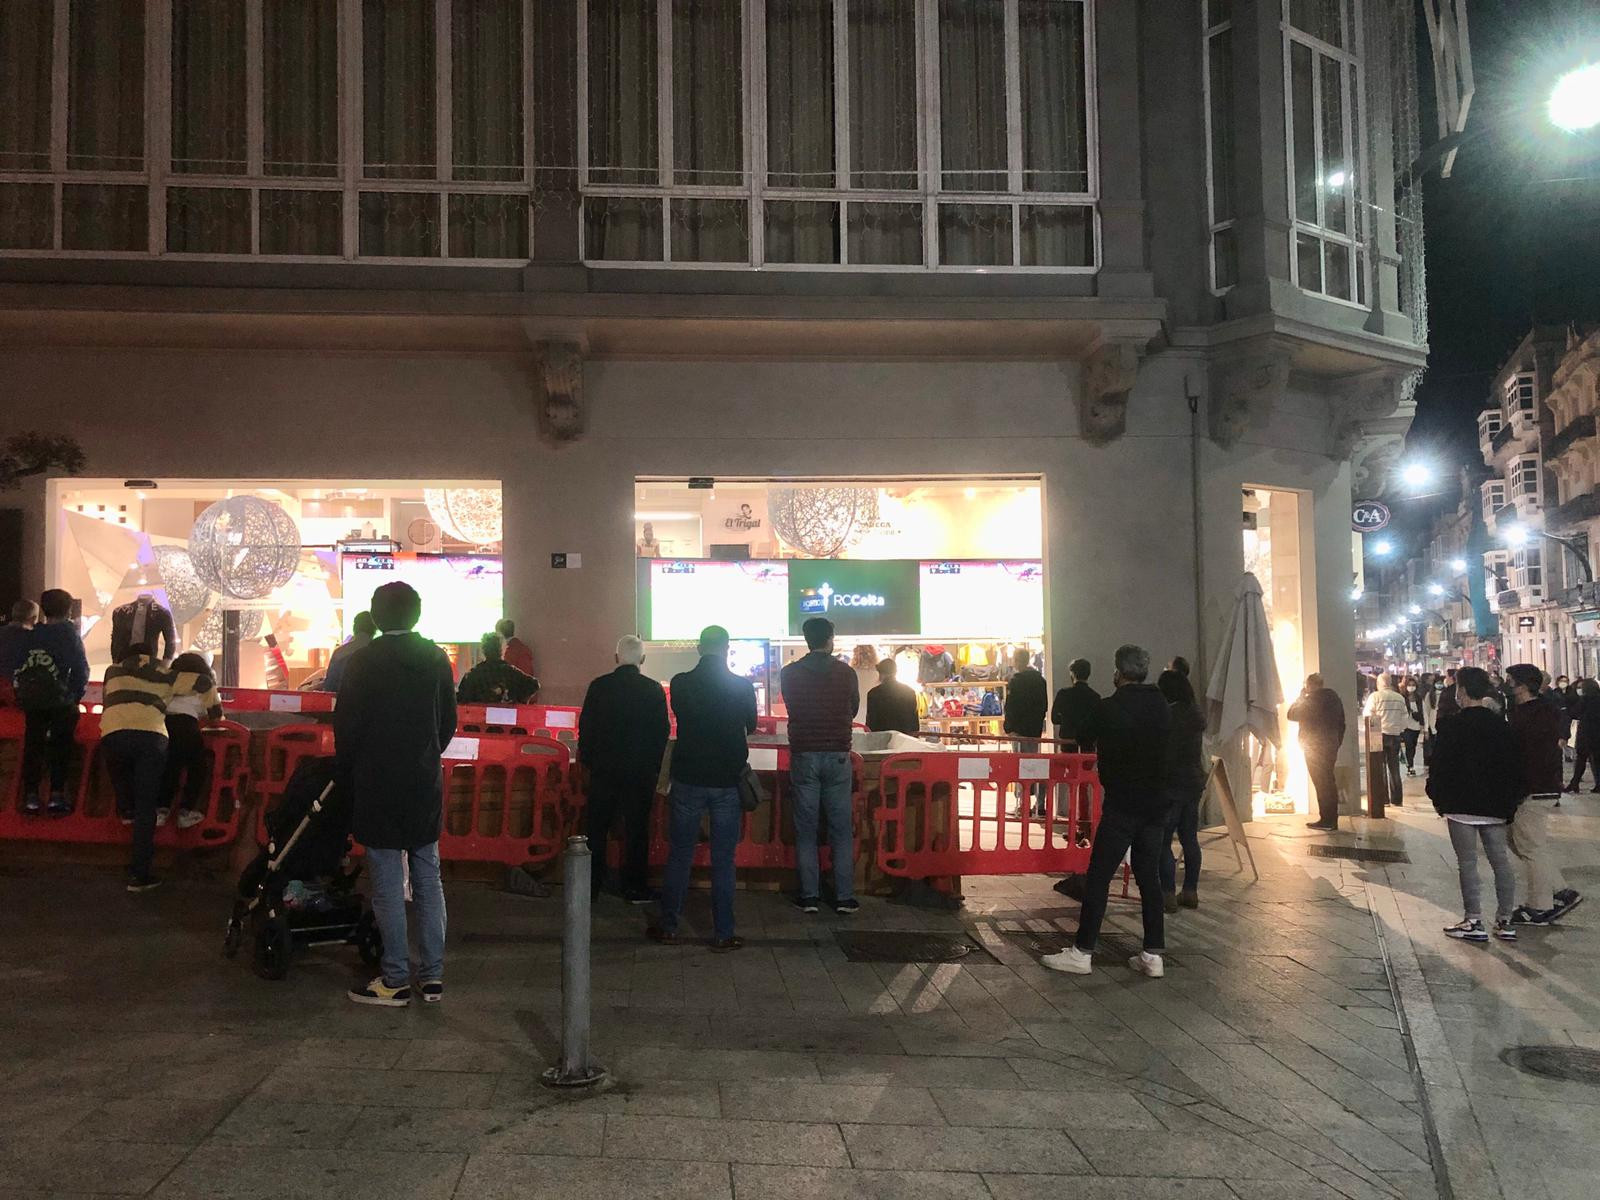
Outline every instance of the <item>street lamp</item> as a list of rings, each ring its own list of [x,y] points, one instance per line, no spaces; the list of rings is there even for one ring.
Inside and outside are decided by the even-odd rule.
[[[1392,541],[1386,538],[1375,541],[1371,546],[1371,553],[1377,557],[1384,557],[1392,553],[1394,548]]]
[[[1414,491],[1426,487],[1434,481],[1434,471],[1431,465],[1424,461],[1414,460],[1402,465],[1400,472],[1401,482],[1408,488]]]
[[[1595,579],[1594,572],[1584,544],[1576,539],[1563,538],[1541,530],[1535,530],[1519,524],[1511,524],[1502,531],[1502,539],[1509,548],[1524,548],[1534,536],[1566,549],[1576,560],[1584,572],[1585,582],[1593,583]]]
[[[1560,76],[1553,88],[1547,104],[1548,119],[1557,128],[1567,133],[1578,133],[1600,126],[1600,64],[1585,64]]]
[[[1456,558],[1450,561],[1449,565],[1452,571],[1459,573],[1465,571],[1467,567],[1466,559]]]

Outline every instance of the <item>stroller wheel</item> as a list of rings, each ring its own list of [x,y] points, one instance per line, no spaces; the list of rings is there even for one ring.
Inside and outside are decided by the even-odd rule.
[[[262,978],[270,980],[282,980],[287,974],[292,943],[292,939],[286,916],[280,912],[262,922],[255,935],[253,960],[255,972]]]
[[[375,968],[380,965],[383,949],[382,936],[372,912],[368,911],[363,913],[355,929],[354,940],[360,957],[364,965]]]

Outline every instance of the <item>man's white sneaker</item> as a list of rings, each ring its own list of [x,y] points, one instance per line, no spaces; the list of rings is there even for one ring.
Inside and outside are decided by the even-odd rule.
[[[1161,978],[1164,974],[1164,963],[1161,955],[1148,952],[1142,952],[1129,958],[1128,963],[1129,967],[1136,972],[1152,978]]]
[[[1048,969],[1075,974],[1087,974],[1091,972],[1092,962],[1092,955],[1084,952],[1072,944],[1059,951],[1042,957],[1041,961]]]

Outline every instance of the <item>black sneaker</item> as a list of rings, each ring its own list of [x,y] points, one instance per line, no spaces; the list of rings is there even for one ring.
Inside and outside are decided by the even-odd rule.
[[[1555,907],[1547,911],[1547,923],[1552,923],[1562,918],[1579,905],[1583,899],[1581,894],[1572,889],[1566,889],[1556,896],[1557,903]]]
[[[815,914],[820,911],[820,898],[803,896],[797,898],[794,902],[795,907],[804,913]]]
[[[1496,921],[1494,928],[1494,936],[1498,939],[1504,941],[1514,941],[1518,940],[1518,934],[1511,921],[1501,919]]]
[[[32,794],[25,800],[22,810],[25,815],[34,816],[42,815],[43,810],[43,806],[39,797],[37,794]]]
[[[841,915],[852,915],[858,913],[861,907],[858,900],[854,898],[838,900],[833,905],[835,912]]]
[[[646,888],[630,889],[624,892],[623,898],[627,904],[638,906],[651,904],[654,900],[654,894]]]
[[[161,881],[152,875],[148,874],[139,875],[130,873],[127,878],[126,889],[129,893],[140,893],[152,890],[160,886]]]
[[[421,983],[420,990],[425,1003],[434,1004],[442,1002],[444,995],[444,984],[442,980],[426,980]]]
[[[1522,905],[1514,909],[1511,919],[1513,925],[1545,926],[1550,923],[1549,911],[1536,909],[1526,905]]]
[[[1581,899],[1580,894],[1574,889],[1568,888],[1555,892],[1554,899],[1558,902],[1564,902],[1570,900],[1575,902]]]
[[[66,796],[64,792],[53,792],[47,806],[48,815],[54,817],[62,817],[70,815],[74,810],[73,801]]]

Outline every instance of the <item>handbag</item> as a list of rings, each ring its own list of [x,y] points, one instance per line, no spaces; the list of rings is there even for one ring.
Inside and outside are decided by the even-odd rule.
[[[737,785],[742,811],[753,812],[767,799],[765,790],[758,776],[747,763],[743,768]]]

